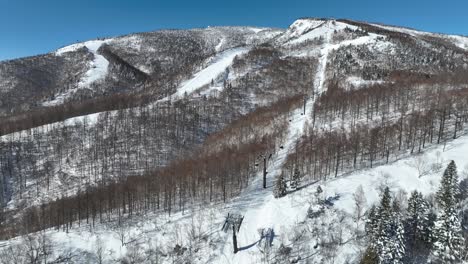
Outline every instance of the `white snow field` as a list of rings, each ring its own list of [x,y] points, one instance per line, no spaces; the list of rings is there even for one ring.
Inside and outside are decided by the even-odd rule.
[[[177,100],[182,98],[186,95],[191,95],[195,91],[205,86],[210,85],[212,81],[216,81],[217,77],[226,72],[226,70],[232,63],[235,57],[246,53],[251,49],[244,47],[239,47],[222,52],[213,57],[208,64],[209,65],[193,75],[191,79],[185,81],[178,87],[176,92],[173,94],[158,101],[161,102],[171,100]],[[212,88],[219,90],[219,85]]]

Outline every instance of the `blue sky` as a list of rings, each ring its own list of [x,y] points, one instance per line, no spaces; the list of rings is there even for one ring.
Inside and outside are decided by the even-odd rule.
[[[148,31],[166,28],[188,28],[221,25],[248,25],[281,27],[286,28],[298,17],[323,17],[346,18],[406,26],[428,31],[456,34],[468,35],[468,0],[442,1],[398,0],[376,1],[361,0],[357,1],[329,0],[289,0],[285,1],[271,0],[220,0],[196,1],[122,0],[82,0],[78,1],[56,0],[0,0],[0,60],[15,58],[49,52],[67,44],[103,36],[112,36],[134,32]]]

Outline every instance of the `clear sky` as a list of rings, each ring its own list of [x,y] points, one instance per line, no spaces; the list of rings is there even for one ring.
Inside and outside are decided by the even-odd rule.
[[[298,17],[322,17],[345,18],[411,27],[427,31],[468,35],[468,1],[464,0],[445,1],[419,0],[359,0],[355,1],[333,0],[210,0],[205,1],[147,0],[0,0],[0,60],[3,60],[49,52],[68,44],[98,37],[119,35],[134,32],[149,31],[166,28],[188,28],[221,25],[247,25],[281,27],[286,28]]]

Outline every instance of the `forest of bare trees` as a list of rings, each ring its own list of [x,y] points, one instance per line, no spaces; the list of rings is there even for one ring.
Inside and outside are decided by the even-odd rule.
[[[29,207],[20,221],[3,226],[2,236],[7,237],[51,227],[68,229],[76,225],[88,224],[93,225],[97,222],[115,220],[115,216],[121,217],[152,212],[165,212],[169,214],[174,211],[184,210],[193,204],[219,202],[225,202],[239,194],[248,184],[250,179],[258,169],[259,156],[274,152],[278,147],[279,141],[283,136],[288,113],[302,104],[303,96],[296,96],[279,101],[271,106],[260,108],[227,126],[222,130],[209,136],[201,146],[191,153],[187,152],[166,166],[153,170],[159,166],[153,162],[160,162],[154,152],[144,148],[162,148],[147,141],[151,128],[143,126],[140,132],[141,147],[135,152],[138,144],[126,137],[121,141],[116,139],[120,133],[112,135],[112,129],[125,132],[125,128],[135,127],[139,118],[130,118],[131,112],[123,110],[117,115],[118,123],[107,121],[110,117],[104,117],[101,124],[121,124],[116,127],[101,127],[90,136],[100,136],[98,131],[109,131],[108,137],[122,149],[117,150],[122,154],[114,153],[116,146],[109,151],[97,145],[91,153],[92,157],[82,158],[83,162],[90,162],[91,168],[82,163],[83,170],[76,195],[69,197],[63,197],[38,206]],[[180,142],[189,141],[187,137],[200,130],[200,126],[209,126],[206,120],[191,128],[183,127],[172,130],[176,141]],[[3,171],[20,170],[19,163],[10,160],[2,163]],[[176,114],[177,108],[168,108],[170,118],[184,118]],[[99,168],[92,165],[95,159],[103,159]],[[62,149],[57,158],[67,160],[67,156]],[[49,168],[45,162],[41,173],[51,173]],[[36,183],[49,186],[49,176],[45,176],[45,182]],[[192,124],[187,119],[183,122],[177,122],[173,124]],[[278,124],[271,126],[272,119],[277,119]],[[160,120],[144,124],[162,124]],[[108,174],[116,174],[122,177],[112,178]],[[134,116],[144,116],[148,114],[143,112]],[[23,157],[21,165],[27,164]],[[65,135],[67,131],[56,131]],[[186,108],[182,113],[189,115]],[[145,152],[153,155],[144,157]],[[105,174],[101,173],[114,168]],[[177,148],[182,150],[183,146]]]
[[[316,103],[312,115],[313,122],[310,127],[307,137],[298,142],[294,153],[289,156],[284,172],[291,177],[295,168],[299,168],[303,175],[307,175],[313,179],[325,179],[358,169],[371,168],[379,164],[386,163],[396,160],[408,153],[419,153],[434,144],[444,144],[448,141],[466,133],[466,124],[468,120],[468,90],[463,84],[466,77],[462,75],[450,75],[428,77],[424,76],[398,73],[394,75],[392,83],[377,84],[354,90],[347,90],[340,87],[336,81],[331,81],[327,92],[320,97]]]

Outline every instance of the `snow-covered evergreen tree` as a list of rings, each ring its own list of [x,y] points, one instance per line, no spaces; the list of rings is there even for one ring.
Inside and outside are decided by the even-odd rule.
[[[437,201],[440,208],[447,208],[454,207],[456,203],[456,199],[459,195],[459,187],[457,170],[455,162],[451,161],[444,172],[441,182],[441,186],[436,194]]]
[[[435,223],[433,232],[435,241],[433,245],[433,252],[434,260],[438,263],[459,263],[463,254],[464,244],[464,239],[462,235],[461,224],[455,209],[451,208],[442,211],[438,217]]]
[[[283,175],[281,174],[277,179],[275,185],[273,192],[274,192],[274,197],[277,198],[283,197],[286,195],[287,191],[287,187],[286,182]]]
[[[373,239],[375,238],[378,231],[379,222],[378,219],[378,211],[376,206],[374,205],[369,209],[368,216],[366,222],[365,229],[366,233],[368,236],[370,240],[370,243],[372,244],[374,243]]]
[[[433,234],[434,241],[432,254],[434,262],[439,263],[460,263],[463,254],[464,244],[464,239],[462,233],[460,221],[458,217],[456,196],[458,196],[458,179],[456,166],[453,160],[448,166],[444,173],[441,181],[441,185],[436,197],[440,210],[437,217],[437,220],[434,225]]]
[[[401,215],[399,205],[397,202],[392,202],[389,188],[387,187],[384,191],[378,208],[372,207],[369,212],[369,218],[366,224],[366,230],[370,238],[370,248],[368,249],[376,254],[378,258],[378,263],[402,263],[405,256],[405,239],[404,228],[401,219]]]
[[[392,211],[390,191],[388,187],[386,187],[383,193],[378,211],[378,227],[377,231],[375,235],[374,243],[372,246],[377,254],[379,259],[379,263],[383,263],[388,260],[392,259],[392,248],[390,247],[391,239],[392,223],[391,219],[392,215]]]
[[[290,185],[291,189],[296,190],[299,186],[300,188],[301,177],[299,168],[296,167],[294,170],[294,172],[291,178],[291,183]]]
[[[391,255],[390,259],[383,262],[386,263],[391,263],[398,264],[403,263],[404,258],[406,253],[405,244],[405,236],[404,227],[402,221],[402,217],[400,209],[400,206],[396,200],[394,199],[392,209],[393,209],[391,221],[390,232],[390,242],[388,246],[390,250]]]
[[[431,244],[431,220],[430,216],[431,214],[428,203],[420,192],[413,191],[408,201],[408,207],[405,220],[405,228],[407,243],[407,254],[411,261],[417,258],[425,258],[430,250]]]

